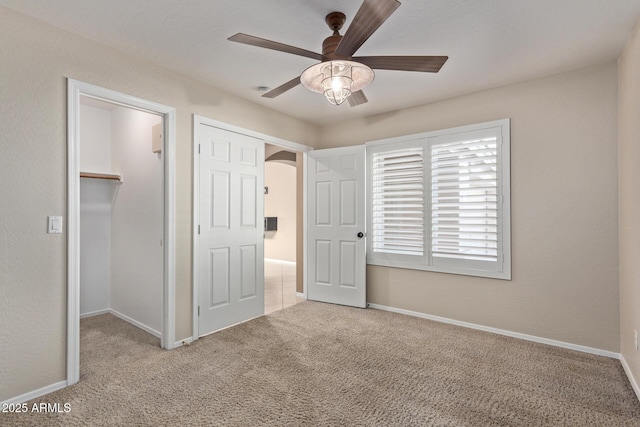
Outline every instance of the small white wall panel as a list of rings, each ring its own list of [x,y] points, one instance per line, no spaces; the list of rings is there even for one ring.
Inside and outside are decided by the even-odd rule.
[[[340,226],[356,226],[356,221],[357,206],[356,204],[357,184],[355,180],[345,180],[340,182]]]
[[[164,144],[163,135],[163,123],[158,123],[152,127],[152,153],[161,153]]]
[[[210,250],[210,308],[228,304],[230,299],[230,282],[229,259],[229,247],[219,248]]]
[[[257,196],[256,180],[256,176],[248,176],[240,175],[241,185],[241,227],[245,227],[256,228],[256,194]]]
[[[256,245],[247,245],[245,246],[240,246],[240,271],[241,293],[240,298],[243,299],[255,297],[257,292],[256,267]]]
[[[315,284],[331,285],[331,248],[332,242],[329,240],[316,240]]]
[[[345,287],[356,288],[356,242],[350,241],[340,241],[340,264],[339,268],[340,274],[340,286]]]
[[[316,213],[316,219],[315,224],[328,226],[331,225],[331,196],[332,192],[331,185],[331,182],[316,182],[316,203],[315,207]]]
[[[230,178],[229,173],[218,171],[211,171],[210,179],[211,181],[211,194],[209,198],[210,208],[210,228],[229,228],[230,206]]]

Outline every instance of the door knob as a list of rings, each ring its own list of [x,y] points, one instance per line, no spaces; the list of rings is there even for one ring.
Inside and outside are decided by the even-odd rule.
[[[364,237],[364,233],[362,232],[358,232],[357,235],[358,238],[360,238]]]

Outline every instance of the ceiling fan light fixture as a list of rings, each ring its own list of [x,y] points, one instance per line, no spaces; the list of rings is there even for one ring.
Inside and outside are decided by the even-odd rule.
[[[352,66],[336,61],[327,64],[323,69],[323,77],[322,84],[324,92],[323,93],[327,100],[333,105],[341,105],[351,94],[351,88],[353,83],[352,74]]]
[[[301,83],[309,90],[323,94],[332,105],[339,105],[345,101],[352,93],[362,89],[372,82],[374,78],[374,72],[367,66],[358,62],[350,61],[335,60],[320,63],[306,69],[300,77]]]

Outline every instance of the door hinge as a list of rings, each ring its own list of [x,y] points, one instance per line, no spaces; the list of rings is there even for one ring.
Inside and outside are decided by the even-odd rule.
[[[200,306],[198,306],[198,316],[200,316]]]
[[[198,234],[200,234],[200,225],[198,225]]]
[[[201,146],[199,143],[198,148],[198,154],[202,153],[201,152]]]

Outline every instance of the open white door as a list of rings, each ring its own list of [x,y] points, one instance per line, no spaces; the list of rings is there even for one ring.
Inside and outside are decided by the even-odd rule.
[[[360,146],[310,151],[307,156],[307,298],[312,300],[366,308],[366,265],[365,216],[365,146]]]
[[[199,147],[199,202],[197,255],[198,323],[198,335],[201,336],[225,327],[262,315],[264,311],[264,222],[263,218],[264,156],[264,142],[259,139],[224,130],[200,123],[198,127]]]

